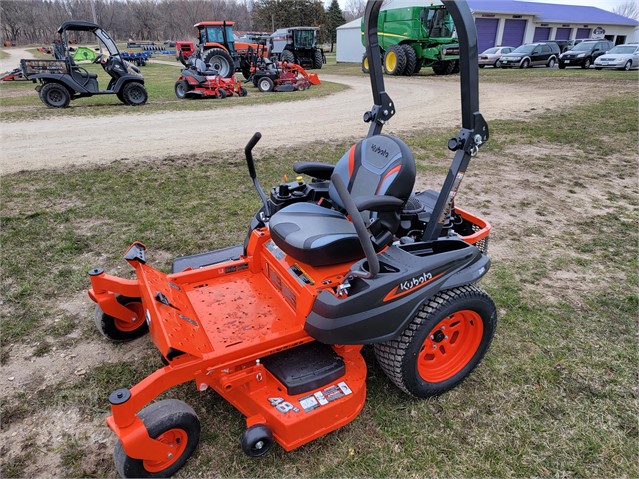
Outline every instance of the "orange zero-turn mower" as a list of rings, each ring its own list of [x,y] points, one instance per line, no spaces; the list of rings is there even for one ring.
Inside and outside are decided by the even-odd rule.
[[[251,151],[261,137],[257,132],[245,148],[249,173],[264,204],[252,221],[243,245],[175,259],[171,275],[147,265],[145,245],[134,243],[124,256],[136,272],[136,280],[116,278],[99,269],[90,271],[90,298],[97,303],[95,322],[101,333],[113,340],[133,339],[148,332],[167,364],[129,389],[118,389],[110,395],[111,413],[106,422],[119,438],[114,454],[117,471],[124,477],[169,477],[182,467],[198,445],[201,424],[194,410],[180,400],[153,400],[176,385],[193,380],[198,391],[215,390],[247,418],[240,445],[248,456],[263,456],[276,442],[288,452],[351,422],[364,407],[366,392],[366,364],[360,352],[365,345],[372,345],[379,363],[394,385],[416,398],[438,395],[457,385],[477,366],[488,349],[496,327],[496,307],[488,295],[475,285],[491,265],[486,252],[490,224],[456,207],[453,202],[471,158],[488,139],[488,128],[478,109],[477,45],[474,21],[466,2],[443,0],[455,21],[461,50],[462,129],[447,145],[456,153],[441,191],[412,192],[417,168],[410,150],[401,139],[380,133],[396,110],[384,87],[376,29],[381,1],[367,3],[365,24],[374,106],[363,117],[370,125],[368,136],[348,150],[336,165],[308,162],[295,164],[298,180],[274,186],[267,198],[258,181]],[[302,174],[313,178],[305,183]]]

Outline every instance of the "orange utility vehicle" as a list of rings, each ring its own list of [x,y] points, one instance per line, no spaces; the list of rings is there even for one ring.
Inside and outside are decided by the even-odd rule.
[[[179,400],[152,401],[177,384],[193,381],[198,391],[215,390],[247,418],[240,445],[248,456],[263,456],[276,442],[288,452],[353,421],[365,405],[367,368],[360,349],[372,344],[379,364],[396,387],[417,398],[438,395],[457,385],[477,366],[488,349],[496,327],[496,309],[492,299],[475,284],[488,272],[487,242],[490,224],[456,207],[453,202],[471,158],[488,139],[488,127],[478,109],[477,39],[473,16],[464,1],[443,0],[455,21],[461,49],[462,129],[447,145],[456,154],[440,193],[430,190],[412,193],[417,168],[409,147],[399,138],[380,133],[384,124],[395,114],[394,104],[385,90],[376,30],[381,1],[370,1],[366,8],[367,48],[374,103],[363,119],[371,124],[367,137],[351,147],[335,165],[309,162],[294,165],[298,178],[272,188],[268,199],[257,178],[252,152],[261,135],[257,132],[244,148],[249,174],[264,204],[252,220],[245,244],[175,259],[170,275],[148,266],[145,246],[136,241],[124,256],[135,271],[135,279],[121,279],[96,268],[89,272],[92,286],[88,294],[97,304],[95,320],[99,330],[112,340],[127,340],[149,333],[166,365],[130,388],[118,389],[110,395],[111,413],[106,422],[118,437],[114,455],[117,471],[124,477],[169,477],[182,467],[194,451],[200,438],[200,422],[194,410]],[[313,178],[306,183],[301,175]]]

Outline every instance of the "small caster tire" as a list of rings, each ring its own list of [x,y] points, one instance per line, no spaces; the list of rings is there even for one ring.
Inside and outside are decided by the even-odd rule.
[[[244,453],[251,457],[260,457],[266,454],[271,448],[274,441],[272,431],[266,426],[262,424],[257,424],[246,429],[243,433],[241,439],[241,445]]]
[[[113,341],[130,341],[145,335],[148,331],[148,326],[145,320],[144,311],[140,298],[129,297],[120,295],[115,296],[119,303],[135,313],[137,317],[137,323],[113,317],[103,312],[98,304],[96,307],[94,317],[95,324],[99,332],[104,336]]]
[[[164,461],[153,461],[131,458],[125,452],[120,441],[116,443],[113,455],[116,469],[122,478],[166,478],[170,477],[183,467],[198,445],[200,437],[200,421],[193,409],[183,401],[169,399],[156,402],[141,410],[138,415],[144,424],[150,437],[172,446],[176,451]]]

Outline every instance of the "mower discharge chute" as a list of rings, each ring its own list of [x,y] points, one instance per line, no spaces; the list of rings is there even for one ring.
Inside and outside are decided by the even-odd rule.
[[[492,299],[475,284],[488,272],[487,242],[490,224],[456,207],[453,202],[471,158],[488,139],[488,128],[478,109],[477,42],[474,21],[466,2],[443,0],[456,23],[461,50],[462,131],[447,144],[456,153],[441,191],[412,192],[417,169],[411,151],[401,139],[380,133],[384,125],[395,113],[395,107],[384,87],[376,28],[381,1],[367,3],[365,21],[374,105],[363,117],[370,125],[367,137],[351,147],[335,165],[311,162],[296,163],[294,172],[314,178],[308,183],[301,177],[272,188],[268,197],[258,182],[252,151],[262,135],[256,133],[244,149],[250,176],[264,204],[253,218],[244,244],[176,259],[169,275],[148,265],[145,246],[135,242],[124,255],[137,274],[134,280],[107,275],[102,269],[92,269],[90,298],[97,303],[95,321],[100,332],[114,340],[132,339],[149,332],[166,365],[131,388],[115,390],[109,398],[112,413],[106,422],[119,438],[113,458],[122,477],[168,477],[181,468],[196,448],[200,435],[200,422],[194,410],[179,400],[151,401],[178,384],[193,380],[198,391],[213,389],[246,416],[246,429],[241,438],[242,450],[251,457],[263,456],[275,442],[290,451],[351,422],[363,408],[366,394],[366,365],[360,351],[364,345],[373,345],[378,362],[395,386],[418,398],[441,394],[457,385],[477,366],[490,346],[496,326],[496,309]]]

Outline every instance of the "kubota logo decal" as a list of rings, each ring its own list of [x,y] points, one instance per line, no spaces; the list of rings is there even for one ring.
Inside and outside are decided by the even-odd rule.
[[[388,158],[389,155],[387,150],[384,149],[375,144],[372,144],[371,146],[371,150],[375,153],[376,153],[385,157]]]
[[[384,298],[384,302],[389,301],[410,293],[430,283],[443,275],[444,272],[438,274],[434,276],[429,272],[425,272],[418,276],[402,282]]]

